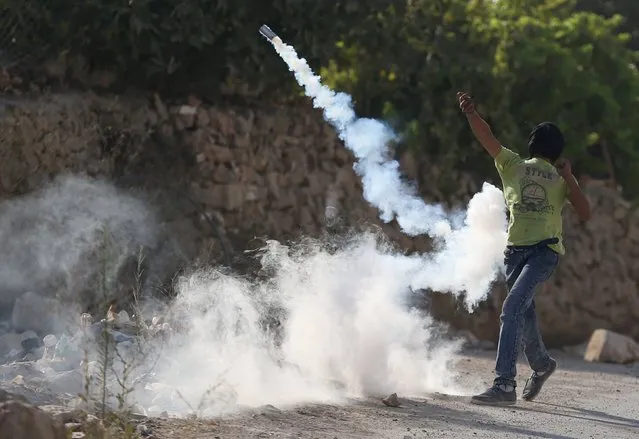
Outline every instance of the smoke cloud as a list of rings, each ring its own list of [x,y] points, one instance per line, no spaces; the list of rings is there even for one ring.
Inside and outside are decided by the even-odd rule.
[[[262,251],[262,268],[271,274],[268,279],[251,281],[210,269],[182,278],[178,285],[179,294],[169,313],[171,325],[182,328],[170,345],[165,346],[161,361],[153,364],[154,381],[136,394],[137,401],[153,414],[166,410],[171,413],[189,413],[193,407],[201,406],[203,415],[217,415],[234,411],[241,407],[252,407],[268,404],[283,406],[307,402],[339,402],[348,397],[379,396],[396,391],[406,395],[419,395],[435,391],[459,394],[450,366],[460,343],[438,340],[436,326],[428,316],[406,306],[407,279],[424,264],[421,258],[395,255],[383,241],[372,235],[360,235],[352,239],[336,252],[327,251],[322,243],[311,241],[290,248],[271,241]]]
[[[470,310],[485,297],[499,270],[506,241],[506,215],[502,191],[488,183],[472,199],[465,214],[446,212],[442,206],[425,204],[413,188],[402,180],[398,162],[391,159],[387,145],[396,137],[387,125],[377,120],[356,118],[349,95],[328,90],[292,48],[275,38],[274,45],[316,107],[321,108],[327,121],[334,126],[345,145],[356,156],[355,171],[362,179],[365,199],[379,210],[382,221],[396,220],[406,235],[427,234],[435,239],[436,251],[431,254],[407,256],[397,252],[381,238],[366,234],[343,240],[337,250],[327,250],[325,243],[307,240],[290,247],[272,241],[263,250],[261,263],[267,278],[252,281],[211,269],[185,276],[178,284],[178,295],[169,312],[171,322],[182,328],[155,369],[154,380],[136,395],[150,411],[188,412],[195,406],[203,407],[203,414],[216,415],[245,406],[284,405],[315,401],[339,401],[350,396],[377,396],[396,391],[408,396],[434,391],[464,393],[455,386],[455,376],[450,367],[460,344],[440,339],[430,318],[407,305],[410,290],[427,289],[463,294]],[[332,219],[338,212],[330,204],[325,216]]]
[[[100,270],[99,250],[107,238],[103,235],[108,232],[110,273],[116,274],[119,266],[129,257],[136,254],[138,247],[152,245],[156,240],[156,221],[153,214],[142,200],[121,192],[111,185],[100,181],[65,175],[47,187],[23,197],[4,202],[0,207],[0,303],[10,303],[27,290],[46,296],[59,296],[79,302],[91,303],[101,298],[80,297],[84,294],[97,294],[86,287]]]

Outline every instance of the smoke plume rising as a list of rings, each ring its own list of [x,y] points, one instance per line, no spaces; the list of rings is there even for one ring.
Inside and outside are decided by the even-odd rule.
[[[506,243],[506,217],[504,200],[501,190],[485,182],[483,188],[470,202],[465,222],[461,228],[454,228],[450,216],[441,206],[428,204],[417,194],[413,186],[405,183],[402,178],[398,162],[390,157],[389,144],[396,136],[387,125],[377,120],[356,117],[349,94],[335,92],[322,84],[320,78],[311,70],[306,61],[298,56],[294,48],[275,37],[271,42],[278,53],[294,74],[297,81],[304,89],[307,96],[313,99],[314,106],[323,110],[325,119],[337,130],[340,138],[356,158],[355,171],[362,179],[365,199],[380,211],[380,219],[386,222],[396,220],[403,232],[411,236],[426,234],[436,239],[441,249],[431,256],[412,282],[413,288],[432,289],[454,293],[466,292],[466,304],[471,309],[484,298],[502,263],[502,256]]]

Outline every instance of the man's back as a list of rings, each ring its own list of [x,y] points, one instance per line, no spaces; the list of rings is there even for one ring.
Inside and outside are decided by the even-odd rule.
[[[509,244],[514,246],[531,245],[552,238],[558,238],[560,243],[551,245],[551,248],[561,254],[565,252],[562,240],[562,210],[568,196],[568,189],[565,181],[559,174],[553,165],[544,159],[536,158],[525,160],[508,148],[503,148],[495,158],[495,164],[502,180],[504,194],[510,214],[508,233]]]

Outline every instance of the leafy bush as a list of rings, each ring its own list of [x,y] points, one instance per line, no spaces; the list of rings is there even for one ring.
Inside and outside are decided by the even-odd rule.
[[[366,30],[338,44],[342,51],[323,70],[323,76],[335,87],[347,90],[353,94],[362,112],[395,120],[405,133],[405,145],[426,151],[441,162],[480,171],[493,166],[480,149],[471,147],[473,139],[455,104],[455,90],[468,89],[480,104],[480,111],[488,118],[500,140],[514,149],[524,152],[529,129],[543,120],[553,120],[561,126],[567,138],[567,154],[575,163],[576,170],[596,176],[616,175],[629,195],[639,195],[639,190],[634,183],[639,170],[639,128],[633,120],[638,109],[639,75],[635,66],[638,55],[627,47],[629,35],[617,31],[622,21],[618,15],[610,19],[592,13],[575,11],[573,2],[561,0],[502,0],[495,2],[452,0],[441,2],[414,0],[404,14],[377,15],[378,25],[389,30],[393,40],[373,47],[367,43]]]
[[[91,67],[115,69],[124,83],[161,89],[164,93],[193,91],[207,95],[220,89],[220,83],[244,83],[260,98],[300,94],[284,65],[256,32],[265,22],[294,45],[331,86],[350,92],[361,115],[387,118],[404,136],[403,146],[426,152],[444,165],[484,171],[493,166],[474,145],[469,131],[455,104],[455,91],[465,88],[474,94],[501,141],[521,151],[530,128],[542,120],[554,120],[564,129],[568,142],[567,155],[575,159],[575,169],[597,176],[615,174],[629,194],[639,195],[639,185],[633,184],[639,169],[639,127],[633,120],[638,108],[639,82],[636,53],[628,48],[629,36],[619,30],[625,20],[610,13],[617,5],[632,14],[635,0],[612,0],[601,3],[610,19],[584,10],[598,2],[567,0],[367,0],[271,0],[86,0],[78,3],[65,0],[0,0],[0,43],[16,56],[36,60],[63,50],[83,57]]]
[[[83,56],[92,68],[114,68],[122,78],[154,86],[171,84],[176,85],[206,83],[219,85],[220,81],[238,80],[262,89],[284,83],[290,86],[290,81],[282,81],[285,66],[273,57],[272,50],[257,34],[260,24],[267,23],[297,43],[311,57],[325,58],[334,46],[327,41],[334,41],[341,31],[347,29],[360,13],[356,0],[323,2],[312,0],[277,0],[266,2],[255,0],[85,0],[79,3],[62,0],[0,0],[0,11],[5,18],[0,19],[0,43],[16,57],[37,59],[62,51]]]

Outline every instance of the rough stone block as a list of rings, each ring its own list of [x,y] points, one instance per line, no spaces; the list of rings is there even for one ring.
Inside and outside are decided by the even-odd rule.
[[[597,329],[592,335],[586,348],[584,359],[590,362],[605,362],[623,364],[639,361],[639,344],[630,337],[607,330],[603,329]]]

